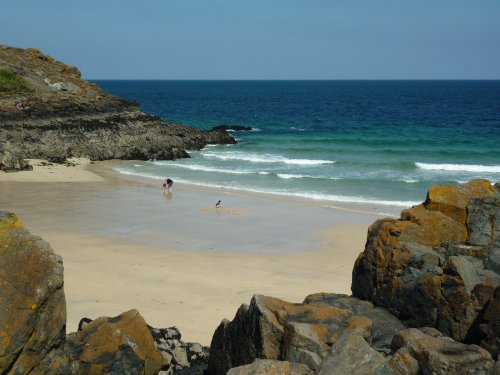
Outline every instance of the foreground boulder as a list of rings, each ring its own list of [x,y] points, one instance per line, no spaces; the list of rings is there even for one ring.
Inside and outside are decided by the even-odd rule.
[[[63,268],[62,259],[52,251],[48,243],[28,232],[14,214],[0,211],[0,373],[8,372],[22,374],[31,372],[40,373],[48,372],[42,363],[43,359],[55,357],[64,348],[65,336],[66,308],[63,287]]]
[[[65,352],[70,358],[72,372],[78,374],[88,373],[105,374],[121,374],[125,373],[142,374],[156,374],[161,368],[163,361],[162,355],[155,347],[153,339],[148,327],[144,320],[136,310],[131,310],[113,318],[101,317],[91,322],[81,330],[68,335],[65,348]]]
[[[343,295],[321,293],[307,297],[303,304],[291,303],[274,298],[258,295],[254,296],[249,306],[245,305],[241,306],[232,322],[224,320],[216,330],[211,342],[208,370],[208,374],[224,374],[231,368],[252,363],[256,358],[279,360],[305,364],[314,373],[320,369],[324,359],[330,355],[332,346],[342,335],[356,333],[378,350],[389,352],[393,336],[401,329],[405,328],[397,319],[383,309],[374,307],[371,303]]]
[[[99,373],[116,374],[157,374],[162,367],[164,360],[162,354],[156,347],[149,328],[137,311],[132,310],[113,318],[99,318],[86,324],[80,331],[65,336],[66,310],[63,288],[63,270],[62,259],[54,254],[48,243],[29,233],[15,215],[0,210],[0,373],[25,374],[29,373],[52,374],[66,374]]]
[[[403,349],[413,357],[419,363],[420,373],[425,374],[486,374],[495,366],[489,353],[480,347],[475,345],[465,345],[457,342],[448,337],[443,337],[438,333],[427,334],[417,329],[412,328],[400,332],[394,337],[393,344],[394,351]]]
[[[284,361],[256,359],[255,361],[248,365],[241,366],[230,369],[227,373],[227,375],[311,375],[315,374],[305,365]]]
[[[466,184],[455,186],[434,186],[430,188],[426,201],[420,205],[403,211],[400,219],[383,219],[376,222],[369,228],[367,241],[364,252],[360,254],[353,269],[352,286],[353,295],[387,309],[408,325],[414,327],[433,327],[456,340],[478,345],[484,340],[491,343],[496,340],[484,338],[491,336],[492,332],[479,334],[478,327],[474,325],[479,313],[493,296],[493,292],[500,284],[499,266],[500,236],[500,194],[487,180],[475,180]],[[489,344],[492,355],[497,356],[497,344]]]
[[[207,375],[281,374],[360,375],[393,375],[446,374],[452,375],[460,373],[490,375],[494,370],[494,362],[487,351],[476,345],[466,345],[444,336],[434,328],[408,329],[395,317],[383,309],[374,307],[371,303],[343,295],[321,293],[306,297],[304,303],[291,303],[274,298],[257,295],[253,297],[249,306],[242,305],[231,322],[224,320],[214,334],[211,345]]]

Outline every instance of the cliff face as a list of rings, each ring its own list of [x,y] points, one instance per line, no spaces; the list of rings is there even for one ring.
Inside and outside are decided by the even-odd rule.
[[[168,123],[155,116],[142,113],[136,104],[106,93],[95,84],[81,79],[79,69],[57,61],[35,49],[19,49],[0,45],[0,169],[18,168],[22,170],[24,158],[42,158],[54,161],[62,161],[71,156],[88,157],[92,160],[119,159],[171,159],[189,157],[185,149],[199,149],[209,144],[218,144],[235,143],[234,139],[224,130],[205,131],[177,124]]]

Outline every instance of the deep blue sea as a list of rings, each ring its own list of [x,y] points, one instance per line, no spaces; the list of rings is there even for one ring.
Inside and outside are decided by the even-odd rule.
[[[190,159],[171,161],[153,161],[132,164],[119,170],[124,173],[161,179],[169,177],[175,181],[207,186],[299,197],[324,201],[333,206],[346,206],[380,211],[394,211],[423,201],[428,187],[435,183],[457,184],[475,178],[486,178],[493,182],[500,182],[500,81],[95,81],[106,90],[124,98],[137,100],[143,111],[160,116],[164,119],[206,129],[222,124],[251,126],[253,131],[232,133],[239,141],[238,145],[208,147],[200,151],[192,151]]]

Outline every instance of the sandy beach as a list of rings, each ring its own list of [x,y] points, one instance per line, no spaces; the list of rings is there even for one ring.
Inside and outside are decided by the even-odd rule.
[[[33,172],[0,173],[0,209],[15,212],[33,234],[39,235],[50,243],[55,252],[63,257],[65,270],[65,290],[67,305],[67,332],[75,331],[81,317],[113,316],[133,308],[138,310],[149,324],[156,327],[178,326],[185,340],[209,345],[213,332],[223,318],[232,319],[241,303],[248,303],[254,294],[270,295],[294,302],[300,302],[309,294],[319,292],[350,293],[351,272],[354,261],[363,248],[368,227],[379,215],[335,209],[316,201],[278,199],[271,196],[242,194],[222,189],[207,189],[174,183],[172,194],[163,194],[160,181],[132,178],[118,174],[111,168],[124,162],[114,161],[92,164],[84,160],[76,160],[76,166],[44,165],[39,161],[35,162]],[[220,199],[224,205],[217,210],[214,205]]]

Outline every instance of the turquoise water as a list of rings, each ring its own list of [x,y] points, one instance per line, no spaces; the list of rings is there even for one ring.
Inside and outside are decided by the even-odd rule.
[[[128,99],[136,99],[144,111],[158,115],[165,119],[207,129],[219,124],[233,124],[251,126],[252,132],[232,132],[240,143],[229,146],[214,146],[190,152],[191,158],[177,161],[154,161],[135,163],[119,169],[122,173],[161,179],[169,177],[178,182],[231,189],[298,197],[322,201],[332,205],[368,209],[380,212],[394,212],[422,201],[429,186],[435,183],[459,183],[475,178],[486,178],[494,182],[500,181],[500,81],[97,81],[104,89]]]

